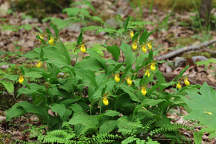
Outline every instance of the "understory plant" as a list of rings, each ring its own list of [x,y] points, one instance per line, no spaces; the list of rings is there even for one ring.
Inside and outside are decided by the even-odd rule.
[[[183,99],[186,89],[191,88],[190,83],[187,78],[183,74],[187,67],[174,79],[170,82],[166,82],[164,76],[158,69],[158,62],[154,60],[154,54],[152,42],[147,39],[153,33],[142,29],[133,30],[128,27],[131,24],[128,18],[123,25],[121,36],[121,46],[104,44],[107,50],[103,53],[109,53],[109,58],[104,58],[93,49],[88,49],[83,39],[84,32],[81,32],[78,38],[76,47],[73,55],[70,55],[63,42],[60,41],[57,27],[51,24],[52,30],[48,29],[36,37],[41,41],[41,45],[24,56],[33,62],[29,64],[24,64],[19,67],[18,75],[18,82],[20,87],[17,94],[29,97],[29,101],[24,101],[18,102],[6,112],[8,122],[16,117],[29,113],[35,114],[43,124],[46,124],[51,131],[45,135],[41,135],[38,139],[45,143],[53,142],[64,143],[61,138],[53,138],[58,134],[63,136],[70,143],[80,142],[84,139],[86,143],[95,143],[100,140],[105,140],[101,143],[117,143],[122,142],[123,144],[134,143],[143,144],[148,143],[158,143],[151,140],[171,142],[172,143],[179,143],[187,139],[180,133],[179,129],[188,129],[190,128],[182,124],[175,124],[171,123],[171,119],[166,117],[172,108],[185,105]],[[67,128],[64,127],[67,122]],[[183,88],[183,80],[185,85]],[[53,137],[50,141],[49,137]]]

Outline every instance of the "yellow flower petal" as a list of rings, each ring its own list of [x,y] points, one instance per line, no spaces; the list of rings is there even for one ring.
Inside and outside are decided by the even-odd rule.
[[[108,97],[103,97],[103,104],[107,106],[109,103],[108,99],[106,98]]]
[[[132,43],[132,49],[135,50],[136,50],[138,46],[136,41],[135,41],[133,42]]]
[[[145,76],[150,77],[150,73],[148,69],[147,71],[146,69]]]
[[[54,38],[52,37],[49,38],[51,39],[47,42],[51,45],[54,45]]]
[[[145,53],[147,53],[147,49],[145,45],[142,45],[142,51]]]
[[[189,87],[190,83],[187,77],[184,79],[184,82],[187,87],[188,85]]]
[[[86,49],[85,44],[81,44],[80,49],[80,50],[82,53],[86,53]]]
[[[147,91],[145,87],[142,87],[141,90],[142,95],[144,95],[144,97],[147,93]]]
[[[147,44],[147,45],[150,50],[152,49],[152,45],[149,41]]]
[[[126,80],[126,81],[128,85],[132,85],[132,80],[128,77]]]
[[[21,85],[24,81],[24,77],[21,75],[20,74],[18,81]]]
[[[40,68],[42,66],[42,62],[40,61],[38,62],[37,62],[35,66],[38,68]]]
[[[114,79],[117,83],[121,81],[120,80],[119,74],[115,74]]]
[[[156,69],[155,63],[153,63],[150,65],[150,69],[153,71],[157,70]]]
[[[181,89],[182,87],[179,81],[176,86],[176,88]]]
[[[130,34],[131,40],[134,36],[134,32],[132,31],[130,31]]]
[[[41,34],[39,34],[39,38],[43,40],[44,40],[44,36]]]

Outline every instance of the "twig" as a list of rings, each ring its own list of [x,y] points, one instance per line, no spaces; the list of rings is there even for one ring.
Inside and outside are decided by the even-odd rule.
[[[216,43],[216,38],[215,40],[207,41],[202,43],[198,45],[194,45],[185,47],[179,49],[163,55],[159,56],[154,59],[158,60],[162,60],[174,57],[175,56],[176,56],[185,52],[191,51],[198,50],[204,47],[207,47],[215,43]]]

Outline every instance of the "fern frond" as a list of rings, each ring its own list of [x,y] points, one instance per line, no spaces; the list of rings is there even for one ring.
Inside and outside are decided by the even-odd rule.
[[[167,132],[178,132],[180,128],[181,130],[183,128],[187,129],[191,129],[191,128],[185,125],[181,124],[172,124],[168,125],[165,126],[165,124],[163,127],[152,130],[150,133],[151,136],[158,134],[165,134]]]
[[[75,133],[73,131],[69,133],[64,130],[53,130],[55,131],[48,132],[47,135],[44,135],[38,136],[38,140],[43,143],[63,143],[72,144],[76,142],[74,140],[70,140],[75,137]]]
[[[115,142],[117,140],[121,138],[122,137],[118,135],[108,134],[99,134],[97,135],[92,137],[91,139],[91,143],[94,144],[104,144],[107,143],[105,144],[111,143],[111,144]]]

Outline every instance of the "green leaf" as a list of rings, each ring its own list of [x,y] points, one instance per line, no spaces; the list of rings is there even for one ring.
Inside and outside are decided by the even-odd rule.
[[[197,144],[202,144],[202,137],[204,133],[202,132],[198,131],[193,133],[194,137],[194,143]]]
[[[61,42],[59,42],[55,45],[58,47],[48,46],[50,47],[45,47],[44,50],[44,55],[46,59],[47,57],[47,63],[50,63],[60,68],[64,67],[65,66],[70,66],[70,58],[69,54],[64,46]]]
[[[77,104],[72,104],[71,107],[72,111],[76,113],[80,113],[85,111],[83,109],[79,104],[75,103]]]
[[[103,45],[99,44],[93,44],[90,49],[94,50],[96,53],[103,57],[104,56],[104,52],[102,52],[106,50],[106,49]]]
[[[138,98],[134,89],[130,87],[125,85],[121,85],[120,88],[126,93],[130,96],[131,100],[132,100],[136,102],[141,102]]]
[[[112,55],[115,60],[118,61],[120,54],[120,50],[118,46],[114,45],[112,46],[108,46],[107,49]]]
[[[105,59],[102,58],[95,50],[89,49],[88,52],[90,55],[90,56],[95,58],[102,69],[103,68],[107,73],[107,70],[108,72],[106,63]]]
[[[55,37],[58,38],[59,34],[59,31],[56,25],[52,23],[50,25],[53,29],[55,33]]]
[[[64,104],[54,104],[51,108],[52,111],[57,113],[57,115],[58,113],[60,117],[63,118],[66,111],[66,108]]]
[[[140,32],[138,30],[136,33],[135,31],[134,37],[133,35],[132,42],[133,42],[137,40],[140,34]]]
[[[126,67],[126,70],[130,68],[131,68],[131,67],[135,60],[135,57],[133,52],[130,46],[131,45],[125,44],[127,43],[122,43],[122,45],[120,47],[124,54]]]
[[[83,134],[89,130],[93,129],[97,129],[98,127],[99,122],[96,116],[92,116],[84,113],[75,113],[71,119],[70,118],[69,124],[76,126],[79,126],[77,132],[78,130],[80,134]],[[80,126],[81,124],[81,128]]]
[[[3,76],[4,79],[7,79],[13,81],[17,81],[17,80],[19,76],[17,75],[13,75],[4,73]]]
[[[90,92],[89,95],[89,99],[91,102],[92,103],[96,102],[97,101],[102,97],[102,93],[106,87],[106,85],[107,84],[103,83],[100,85],[99,86],[92,94]]]
[[[104,23],[103,19],[97,16],[93,16],[90,18],[94,21],[99,22],[103,24]]]
[[[30,72],[25,73],[24,77],[27,77],[35,79],[43,77],[42,76],[42,74],[40,72],[32,71]]]
[[[139,139],[134,137],[135,136],[131,136],[129,137],[128,137],[121,142],[121,144],[130,144],[135,141]]]
[[[143,100],[142,104],[150,106],[154,106],[164,101],[163,99],[155,99],[157,100],[153,99],[144,99],[144,102]]]
[[[136,130],[141,128],[142,126],[143,125],[139,122],[135,122],[128,120],[129,119],[125,116],[124,116],[120,118],[116,121],[118,122],[117,125],[119,129],[118,128],[118,132],[120,132],[124,135],[130,134],[134,131],[136,131]]]
[[[65,57],[65,60],[68,65],[70,65],[71,61],[71,59],[69,53],[67,49],[61,41],[57,43],[56,42],[56,46],[59,48],[58,51],[60,53]]]
[[[139,40],[139,43],[142,44],[147,42],[148,38],[153,32],[148,32],[145,28],[144,31],[143,31],[141,36]]]
[[[99,133],[109,133],[115,129],[117,125],[117,121],[115,120],[108,120],[102,123],[104,124],[101,125],[99,129]]]
[[[75,71],[77,76],[78,76],[82,79],[84,83],[88,85],[90,87],[97,87],[97,83],[95,79],[95,73],[91,71],[79,68],[76,68]]]
[[[38,106],[36,106],[25,101],[17,103],[14,105],[13,106],[13,107],[6,111],[6,117],[8,121],[15,117],[17,117],[23,114],[27,113],[31,113],[35,114],[41,118],[46,121],[48,121],[48,114],[47,112],[48,110]]]
[[[28,84],[28,87],[23,87],[18,90],[18,95],[24,94],[27,95],[31,96],[33,94],[37,94],[41,92],[45,92],[46,90],[45,86],[33,83]]]
[[[68,16],[71,16],[78,15],[78,14],[80,11],[80,9],[78,8],[66,8],[62,11],[66,13],[67,13]]]
[[[11,108],[6,111],[6,120],[9,121],[13,118],[20,116],[24,114],[24,111],[22,109],[18,109],[19,103],[16,103],[16,104],[11,107]]]
[[[8,92],[9,94],[13,94],[14,92],[14,84],[12,82],[4,80],[1,80],[0,82],[5,88]]]
[[[78,37],[77,41],[77,45],[78,45],[82,44],[83,38],[83,32],[81,31]]]
[[[188,98],[185,98],[185,101],[187,105],[191,110],[191,112],[186,116],[185,117],[186,119],[197,120],[201,123],[199,124],[201,124],[210,128],[216,129],[216,109],[215,105],[216,97],[216,91],[205,83],[204,83],[199,92],[194,91],[190,92],[188,89],[187,93],[188,91]]]
[[[116,117],[114,116],[119,116],[120,113],[116,111],[112,110],[107,110],[104,114],[105,116]]]
[[[199,61],[195,63],[198,65],[203,65],[207,66],[212,63],[216,63],[216,59],[215,58],[211,58],[203,61]]]
[[[135,64],[136,70],[137,71],[141,68],[142,68],[145,63],[145,62],[148,57],[148,55],[143,53],[141,53],[136,59],[136,64],[135,62],[136,66]]]
[[[24,25],[23,25],[19,28],[22,29],[27,30],[28,31],[32,29],[32,26],[30,24],[26,24]]]
[[[128,25],[130,20],[130,16],[128,16],[126,20],[123,25],[124,25],[124,30],[127,31]]]

